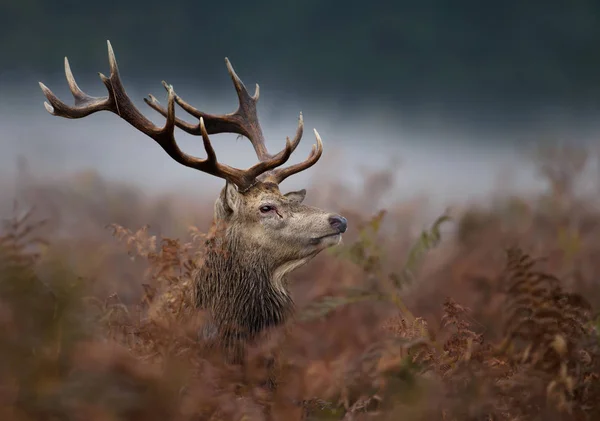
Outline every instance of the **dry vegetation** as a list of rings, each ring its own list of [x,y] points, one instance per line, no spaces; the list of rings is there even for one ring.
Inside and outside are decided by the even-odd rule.
[[[427,203],[417,200],[388,207],[386,211],[368,215],[352,206],[366,196],[374,207],[393,187],[393,174],[386,171],[366,175],[364,191],[349,191],[337,185],[324,195],[322,189],[309,188],[309,201],[340,210],[352,223],[343,246],[321,256],[294,275],[293,293],[298,307],[296,318],[267,336],[249,351],[243,367],[226,366],[198,336],[204,317],[192,307],[192,271],[202,261],[203,233],[189,225],[207,229],[212,215],[212,198],[206,198],[204,206],[188,206],[175,198],[147,199],[133,188],[109,184],[91,173],[47,184],[21,172],[17,193],[18,205],[1,230],[0,243],[0,419],[20,421],[55,420],[367,420],[600,420],[600,345],[598,333],[600,225],[597,200],[577,194],[577,180],[586,163],[587,154],[569,148],[569,153],[539,153],[534,161],[550,186],[540,197],[497,197],[487,206],[471,206],[433,223],[419,219]],[[432,226],[421,234],[411,230],[426,223]],[[263,387],[267,377],[276,381],[274,390]],[[264,364],[274,355],[274,366]],[[440,227],[455,227],[448,234]]]

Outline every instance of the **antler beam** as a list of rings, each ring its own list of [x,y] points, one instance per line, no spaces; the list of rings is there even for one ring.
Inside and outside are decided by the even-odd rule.
[[[234,113],[222,115],[212,115],[198,110],[187,103],[174,92],[173,87],[162,81],[168,95],[168,104],[165,110],[152,95],[144,99],[149,106],[167,118],[164,127],[157,127],[139,111],[128,96],[121,81],[115,56],[110,41],[107,41],[110,70],[110,77],[99,74],[108,91],[108,95],[104,97],[93,97],[83,92],[76,83],[67,58],[65,56],[65,72],[68,84],[75,101],[74,106],[70,106],[61,101],[50,89],[40,82],[40,86],[48,101],[43,104],[52,115],[73,119],[82,118],[99,111],[109,111],[117,115],[141,132],[152,138],[174,160],[183,165],[230,181],[243,190],[255,184],[258,179],[267,179],[279,183],[289,176],[312,166],[322,155],[322,142],[316,130],[317,143],[306,161],[286,168],[277,168],[287,161],[300,142],[303,132],[303,121],[301,113],[294,140],[286,139],[286,147],[276,155],[271,155],[266,148],[262,131],[258,120],[256,106],[260,91],[257,83],[255,94],[251,96],[227,59],[226,64],[238,95],[239,103],[238,108]],[[209,139],[209,134],[234,133],[247,137],[251,141],[260,162],[245,170],[234,168],[219,162]],[[201,159],[184,153],[177,144],[174,134],[175,126],[191,134],[202,136],[207,158]],[[186,112],[199,119],[199,124],[191,124],[175,117],[175,103],[179,104]]]

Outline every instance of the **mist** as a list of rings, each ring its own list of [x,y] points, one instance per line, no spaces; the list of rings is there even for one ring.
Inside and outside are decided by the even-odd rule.
[[[363,169],[389,167],[398,168],[394,196],[395,200],[426,194],[437,206],[473,200],[492,194],[509,191],[515,193],[538,189],[542,186],[524,152],[535,142],[530,141],[519,144],[513,139],[535,139],[531,131],[508,127],[505,133],[492,132],[482,135],[481,131],[460,127],[447,128],[430,117],[430,125],[422,124],[418,130],[402,124],[402,116],[392,110],[372,108],[351,112],[313,101],[299,99],[282,103],[277,98],[277,92],[270,92],[262,88],[259,106],[259,115],[269,150],[273,152],[284,147],[285,138],[295,133],[299,112],[303,113],[305,128],[302,142],[288,162],[292,163],[305,159],[315,141],[313,128],[317,129],[324,142],[324,155],[316,166],[287,180],[283,189],[304,188],[310,180],[335,175],[350,186],[361,182]],[[0,166],[2,177],[10,178],[14,175],[18,156],[25,157],[34,173],[44,177],[60,177],[70,173],[93,170],[105,178],[138,186],[148,193],[179,192],[188,195],[214,195],[222,185],[222,180],[185,168],[172,160],[151,140],[111,113],[100,112],[80,120],[70,120],[52,116],[43,108],[44,97],[36,82],[2,96],[0,104],[1,146]],[[257,160],[249,140],[228,134],[210,136],[220,161],[243,169],[254,164]],[[187,100],[201,109],[213,113],[232,112],[236,105],[235,93],[231,85],[223,84],[221,95],[188,89],[175,89]],[[142,112],[158,125],[162,125],[165,119],[142,102],[142,98],[151,92],[164,104],[167,95],[159,84],[152,86],[126,86],[131,97]],[[184,151],[200,157],[206,156],[200,139],[177,130],[177,140]],[[65,81],[53,80],[47,86],[69,104],[72,100]],[[103,95],[100,80],[90,80],[80,84],[85,91],[93,95]],[[177,116],[192,121],[178,107]],[[587,140],[580,132],[579,141]]]
[[[110,113],[99,113],[74,122],[48,115],[37,81],[42,81],[68,104],[71,100],[63,74],[63,57],[67,55],[79,84],[88,94],[102,96],[107,93],[95,72],[107,72],[106,39],[112,40],[126,90],[142,112],[159,125],[164,119],[141,101],[149,92],[167,102],[160,81],[166,79],[189,102],[210,113],[232,112],[237,103],[222,59],[227,56],[248,88],[261,85],[259,114],[270,151],[283,148],[286,136],[293,136],[300,110],[304,113],[305,137],[289,162],[303,160],[314,141],[313,127],[318,130],[324,142],[324,155],[316,166],[286,181],[283,187],[293,189],[335,174],[351,186],[361,181],[360,168],[398,167],[394,196],[400,199],[422,194],[429,197],[437,207],[505,192],[518,194],[543,187],[525,153],[535,145],[563,141],[594,146],[599,132],[600,91],[597,82],[600,8],[595,2],[527,4],[520,2],[462,3],[450,7],[443,2],[400,2],[365,9],[362,2],[304,2],[293,7],[274,7],[272,2],[234,2],[230,5],[184,1],[164,8],[161,2],[131,0],[115,10],[82,3],[66,2],[68,11],[37,0],[26,3],[8,1],[0,13],[0,49],[5,60],[0,67],[0,174],[7,180],[14,174],[17,156],[26,157],[33,171],[49,178],[91,169],[106,178],[139,186],[149,193],[180,191],[187,195],[215,194],[223,182],[178,165],[150,140]],[[256,162],[250,143],[229,134],[211,137],[220,160],[234,166],[246,167]],[[178,130],[179,145],[188,153],[204,156],[202,143]]]

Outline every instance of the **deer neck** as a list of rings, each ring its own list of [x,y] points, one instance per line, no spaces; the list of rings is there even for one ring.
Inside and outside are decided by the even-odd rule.
[[[231,325],[237,326],[249,336],[253,336],[263,330],[283,323],[293,310],[293,302],[285,286],[285,276],[291,268],[277,267],[258,249],[240,241],[238,237],[229,231],[226,235],[218,235],[209,240],[205,261],[199,275],[197,300],[198,306],[208,310],[218,329],[222,330]]]

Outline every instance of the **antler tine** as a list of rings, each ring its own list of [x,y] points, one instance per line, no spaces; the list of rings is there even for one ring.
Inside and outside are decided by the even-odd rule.
[[[216,115],[206,113],[195,108],[176,94],[175,99],[176,103],[189,114],[197,118],[204,118],[207,134],[234,133],[242,135],[249,139],[260,161],[266,161],[275,157],[280,157],[284,154],[285,150],[274,156],[269,153],[266,147],[264,138],[257,114],[257,104],[260,94],[260,87],[256,84],[255,94],[251,96],[243,83],[236,73],[228,58],[224,59],[238,96],[238,107],[236,111],[230,114]],[[177,127],[192,135],[201,135],[201,130],[199,124],[191,124],[176,117],[175,123]],[[144,101],[152,108],[163,116],[167,116],[167,111],[151,93]],[[297,132],[292,141],[292,153],[296,148],[301,140],[303,127],[302,115],[300,115]],[[163,81],[163,85],[167,90],[169,85]]]
[[[239,78],[232,65],[228,58],[226,56],[225,60],[228,72],[234,84],[236,90],[240,99],[241,103],[245,104],[251,101],[255,104],[257,103],[260,95],[260,89],[258,84],[256,84],[254,97],[250,95],[241,79]]]
[[[111,72],[108,78],[100,72],[99,75],[108,90],[108,96],[102,97],[93,97],[83,92],[77,84],[73,75],[67,58],[65,56],[65,73],[72,94],[75,100],[75,106],[69,106],[62,101],[48,88],[41,81],[39,84],[48,101],[44,103],[47,110],[53,115],[73,119],[81,118],[99,111],[110,111],[122,117],[140,131],[152,133],[162,131],[142,115],[135,107],[127,95],[121,81],[115,56],[111,44],[107,40],[110,70]]]
[[[323,144],[320,136],[316,129],[313,129],[315,134],[317,143],[312,146],[311,152],[306,160],[300,163],[283,168],[278,168],[268,173],[264,173],[264,178],[274,181],[278,184],[290,176],[305,170],[314,165],[321,157],[323,150]]]
[[[108,91],[108,95],[104,97],[93,97],[86,94],[79,88],[72,73],[67,59],[65,57],[65,73],[72,94],[75,100],[75,106],[70,106],[61,101],[50,89],[40,82],[40,86],[48,101],[44,103],[47,110],[54,115],[72,119],[81,118],[99,111],[109,111],[118,115],[138,130],[155,140],[172,159],[181,164],[230,181],[242,189],[246,189],[255,183],[258,176],[283,164],[288,160],[293,150],[293,146],[288,139],[285,149],[275,157],[261,162],[246,170],[240,170],[218,162],[213,148],[210,142],[203,118],[200,118],[199,126],[207,155],[207,159],[200,159],[184,153],[178,146],[174,136],[174,130],[176,126],[175,107],[176,96],[172,86],[166,86],[168,93],[168,101],[165,126],[161,128],[156,126],[139,112],[127,95],[121,81],[115,56],[111,44],[107,40],[110,69],[110,77],[99,74]]]

